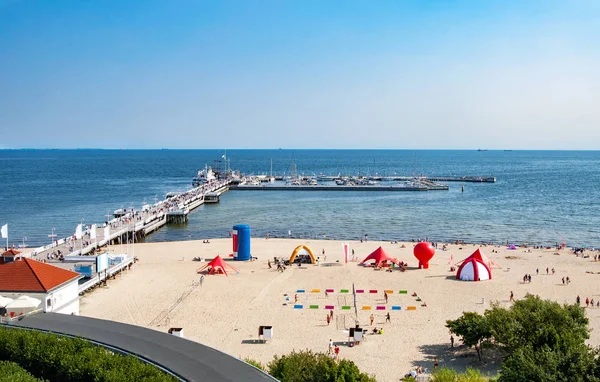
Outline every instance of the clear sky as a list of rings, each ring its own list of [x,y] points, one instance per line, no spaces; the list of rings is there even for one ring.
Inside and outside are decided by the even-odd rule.
[[[78,0],[64,1],[0,0],[0,147],[73,148],[430,148],[600,149],[600,1],[532,0],[474,0],[354,1],[300,0],[296,1]]]

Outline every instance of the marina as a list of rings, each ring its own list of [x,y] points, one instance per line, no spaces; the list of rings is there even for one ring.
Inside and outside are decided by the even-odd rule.
[[[352,192],[369,191],[395,192],[402,191],[421,191],[444,190],[448,190],[448,185],[432,184],[423,184],[411,185],[326,185],[307,185],[263,184],[243,184],[231,186],[231,190],[248,191],[354,191]]]

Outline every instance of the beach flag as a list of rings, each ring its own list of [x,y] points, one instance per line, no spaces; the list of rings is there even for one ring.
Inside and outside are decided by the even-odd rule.
[[[76,228],[76,230],[75,235],[76,239],[82,239],[83,234],[82,229],[82,224],[78,224]]]
[[[2,226],[0,231],[1,233],[2,238],[8,238],[8,224],[6,224]]]
[[[344,260],[346,264],[348,263],[349,247],[349,243],[345,242],[347,243],[342,243],[343,250],[344,254]]]
[[[93,224],[91,227],[90,234],[90,238],[92,239],[96,239],[97,235],[97,233],[96,228],[97,228],[96,224]]]

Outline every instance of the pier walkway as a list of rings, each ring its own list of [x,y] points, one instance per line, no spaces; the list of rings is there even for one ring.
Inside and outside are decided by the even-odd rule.
[[[204,195],[209,192],[216,192],[221,194],[229,189],[230,179],[219,181],[176,194],[143,210],[129,210],[122,216],[97,225],[95,240],[91,238],[91,233],[89,228],[83,232],[82,239],[76,239],[74,236],[57,240],[48,245],[34,249],[26,253],[24,251],[23,256],[33,258],[38,260],[57,261],[56,257],[60,254],[64,256],[77,256],[93,254],[100,248],[110,244],[118,244],[131,243],[139,240],[152,232],[157,230],[168,223],[179,223],[187,221],[187,215],[192,211],[204,203]]]

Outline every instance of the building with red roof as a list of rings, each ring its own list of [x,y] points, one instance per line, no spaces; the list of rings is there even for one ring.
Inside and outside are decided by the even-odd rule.
[[[14,299],[24,295],[36,298],[42,301],[40,308],[45,312],[53,312],[71,314],[79,314],[79,294],[78,281],[83,277],[78,273],[49,264],[26,258],[20,258],[8,263],[0,264],[0,295]]]
[[[7,263],[15,260],[13,259],[21,253],[21,252],[12,248],[3,252],[0,256],[0,264],[1,264]]]

